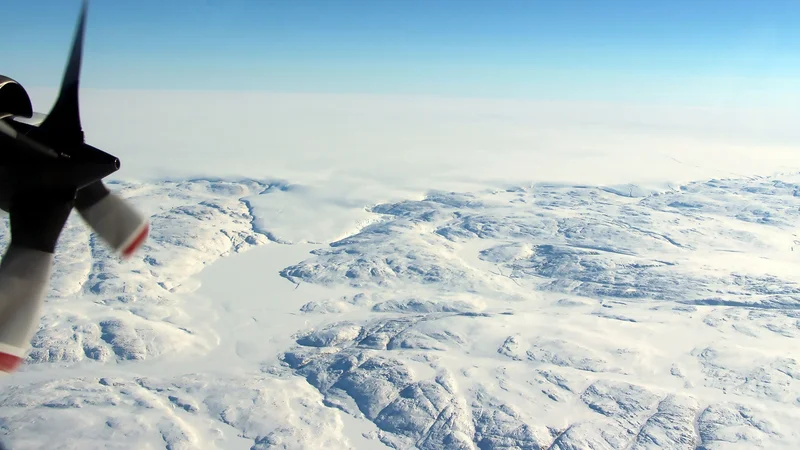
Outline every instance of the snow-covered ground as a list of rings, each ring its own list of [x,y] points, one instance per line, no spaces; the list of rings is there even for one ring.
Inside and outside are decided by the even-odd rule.
[[[396,101],[378,110],[365,99],[287,97],[262,113],[239,111],[245,132],[264,122],[279,138],[243,136],[231,142],[232,130],[197,127],[190,137],[192,102],[176,94],[173,130],[157,131],[167,159],[185,157],[186,166],[168,160],[164,174],[145,176],[158,160],[146,150],[138,163],[124,139],[99,130],[100,140],[117,140],[123,162],[135,165],[110,185],[152,217],[152,236],[136,259],[120,263],[73,216],[60,241],[50,296],[28,360],[21,372],[0,380],[0,429],[9,448],[327,449],[346,448],[497,449],[796,448],[800,442],[800,274],[799,270],[800,154],[788,152],[794,137],[778,121],[744,121],[755,128],[706,122],[708,129],[686,134],[691,115],[647,116],[631,126],[636,110],[610,120],[599,111],[545,115],[514,104]],[[326,154],[280,149],[292,136],[280,124],[302,132],[305,144],[325,142]],[[209,152],[206,133],[222,147],[213,155],[191,157],[190,144]],[[125,121],[129,127],[142,104],[131,98]],[[655,134],[640,134],[646,120],[664,124]],[[86,129],[92,144],[93,115],[89,97]],[[420,134],[403,137],[410,152],[401,154],[404,126]],[[745,138],[774,133],[774,143]],[[544,119],[527,137],[527,123]]]

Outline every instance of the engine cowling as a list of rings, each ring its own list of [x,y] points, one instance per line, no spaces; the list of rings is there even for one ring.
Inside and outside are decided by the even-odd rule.
[[[0,116],[7,114],[31,118],[34,112],[31,100],[26,90],[18,82],[11,78],[0,74]]]

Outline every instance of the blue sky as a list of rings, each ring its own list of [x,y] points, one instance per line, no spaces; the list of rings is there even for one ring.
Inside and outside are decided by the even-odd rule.
[[[388,0],[95,0],[90,4],[83,82],[84,87],[150,89],[236,89],[292,92],[376,93],[570,100],[719,104],[738,99],[747,102],[779,104],[800,96],[800,1],[688,0],[637,1],[566,0],[562,1]],[[77,0],[4,0],[0,26],[5,40],[0,49],[0,72],[31,86],[53,86],[59,82],[79,5]]]

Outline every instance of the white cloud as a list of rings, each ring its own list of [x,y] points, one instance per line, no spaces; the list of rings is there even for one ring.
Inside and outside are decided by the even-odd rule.
[[[239,175],[288,178],[295,182],[358,179],[359,183],[418,188],[443,188],[454,183],[490,180],[516,182],[539,181],[604,184],[677,181],[745,174],[768,174],[800,166],[800,154],[792,146],[800,140],[793,110],[723,110],[628,105],[564,103],[344,95],[276,94],[253,92],[227,92],[117,91],[84,89],[81,94],[83,120],[88,141],[121,157],[124,166],[119,176],[147,177],[168,174]],[[52,90],[30,89],[37,110],[48,110],[53,98]]]

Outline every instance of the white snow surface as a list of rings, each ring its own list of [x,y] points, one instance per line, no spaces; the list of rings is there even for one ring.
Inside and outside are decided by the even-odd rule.
[[[0,436],[9,449],[165,448],[170,449],[740,449],[794,449],[800,445],[800,237],[800,155],[789,119],[779,114],[622,107],[531,104],[512,102],[230,93],[130,93],[85,91],[82,108],[89,142],[121,156],[124,169],[109,185],[151,217],[152,236],[133,260],[118,261],[74,214],[60,240],[44,316],[23,370],[0,380]],[[125,101],[118,114],[108,115],[110,105]],[[2,224],[0,243],[8,243],[7,223]]]

